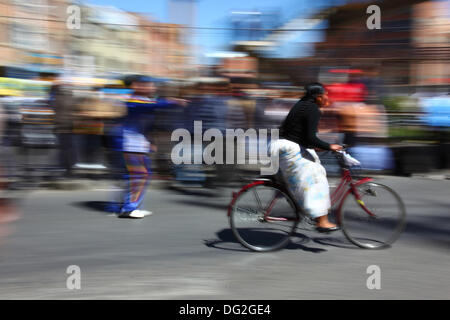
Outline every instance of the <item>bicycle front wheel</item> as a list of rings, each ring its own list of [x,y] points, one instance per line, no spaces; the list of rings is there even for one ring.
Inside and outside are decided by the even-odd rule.
[[[255,185],[241,191],[232,202],[229,220],[231,228],[235,236],[242,245],[251,250],[261,252],[275,251],[282,248],[288,244],[291,235],[293,234],[300,219],[300,216],[292,199],[282,188],[271,182],[264,182],[263,184]]]
[[[362,248],[373,249],[378,249],[387,247],[397,240],[405,225],[406,213],[405,207],[401,199],[395,191],[384,185],[373,182],[366,182],[356,187],[360,200],[350,192],[343,200],[343,204],[341,210],[341,227],[346,237],[354,244]]]

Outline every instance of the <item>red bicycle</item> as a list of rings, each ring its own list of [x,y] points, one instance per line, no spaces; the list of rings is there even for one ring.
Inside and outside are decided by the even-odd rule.
[[[376,249],[388,247],[400,236],[405,224],[406,211],[402,200],[394,190],[369,178],[364,178],[356,180],[352,177],[352,168],[346,164],[342,153],[334,152],[341,169],[341,180],[338,186],[331,194],[332,210],[336,215],[336,222],[340,227],[348,240],[361,248]],[[299,224],[304,221],[314,224],[304,210],[297,202],[282,181],[279,175],[257,179],[246,185],[239,192],[234,193],[228,208],[228,215],[231,228],[238,241],[247,248],[254,251],[263,252],[279,250],[287,245]]]

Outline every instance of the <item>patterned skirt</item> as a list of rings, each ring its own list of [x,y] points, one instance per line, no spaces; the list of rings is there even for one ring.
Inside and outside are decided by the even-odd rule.
[[[331,206],[330,202],[329,187],[326,175],[326,170],[321,164],[319,158],[313,149],[306,149],[312,157],[311,160],[302,156],[301,148],[297,143],[284,139],[279,139],[271,143],[270,149],[271,155],[279,157],[279,167],[286,184],[300,206],[302,206],[313,219],[327,214]]]

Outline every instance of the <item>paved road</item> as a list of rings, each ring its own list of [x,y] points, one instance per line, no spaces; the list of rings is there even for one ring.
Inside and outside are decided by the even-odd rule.
[[[380,178],[386,183],[395,188],[405,200],[408,212],[408,224],[404,234],[392,248],[386,250],[370,251],[357,248],[346,242],[341,234],[325,235],[302,231],[302,236],[294,239],[294,244],[279,252],[261,254],[249,252],[236,243],[228,227],[225,210],[232,189],[224,190],[221,196],[191,195],[155,188],[151,188],[144,206],[154,211],[154,215],[142,220],[120,219],[95,209],[95,201],[107,201],[110,193],[103,189],[83,191],[56,191],[42,190],[31,193],[21,203],[21,219],[11,224],[10,235],[1,239],[0,256],[0,299],[254,299],[332,299],[336,298],[377,299],[413,299],[450,298],[450,182],[405,178]],[[381,290],[369,290],[366,286],[367,275],[366,270],[369,265],[378,265],[381,269]],[[81,290],[66,289],[67,268],[70,264],[81,267]]]

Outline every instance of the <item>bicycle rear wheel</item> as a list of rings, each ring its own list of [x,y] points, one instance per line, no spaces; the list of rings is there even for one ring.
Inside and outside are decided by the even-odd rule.
[[[378,249],[387,247],[397,240],[404,228],[406,216],[406,211],[403,202],[396,192],[384,185],[373,182],[366,182],[356,187],[360,200],[350,193],[342,200],[343,204],[341,210],[341,227],[346,237],[354,244],[360,247],[370,249]]]
[[[267,181],[261,184],[257,184],[241,190],[234,198],[230,205],[231,207],[229,219],[231,228],[235,236],[242,245],[251,250],[261,252],[265,252],[279,250],[288,244],[291,235],[293,234],[300,219],[300,216],[292,199],[283,188],[272,182]]]

